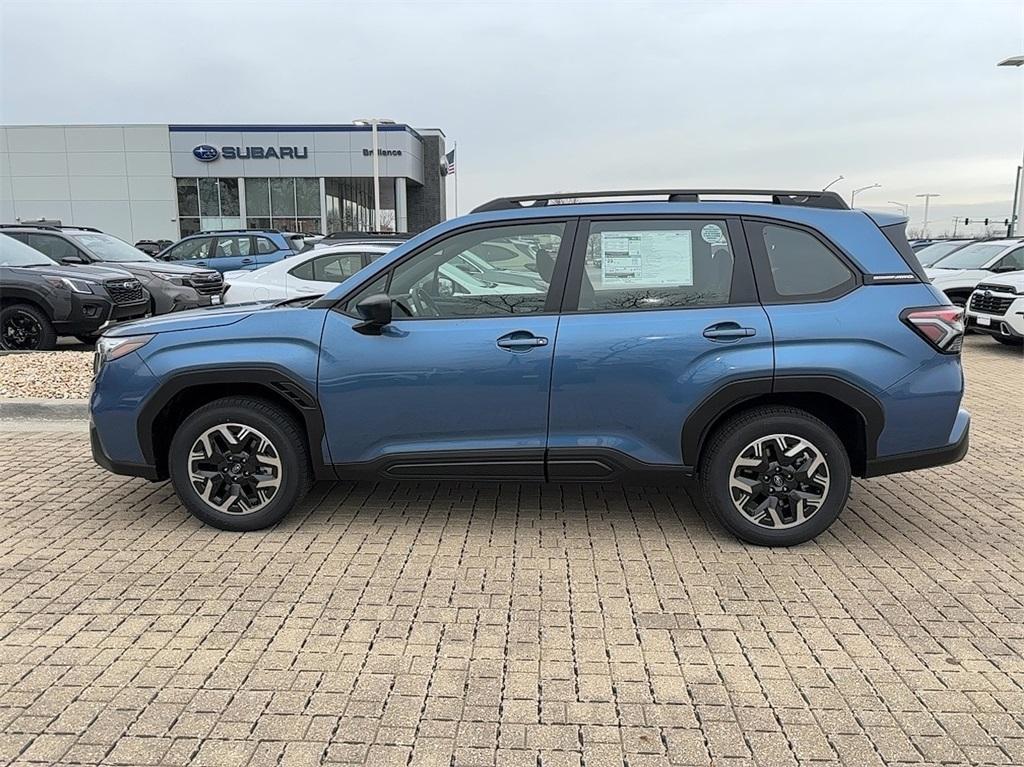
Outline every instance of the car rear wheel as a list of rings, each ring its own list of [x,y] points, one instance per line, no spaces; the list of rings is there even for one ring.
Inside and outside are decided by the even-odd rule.
[[[229,397],[216,400],[198,409],[187,417],[172,439],[168,457],[170,478],[179,497],[190,512],[206,523],[225,530],[240,531],[257,530],[277,523],[301,500],[311,484],[310,463],[301,426],[291,415],[269,401],[246,397]]]
[[[744,541],[760,545],[789,546],[811,540],[830,526],[847,504],[851,479],[849,458],[839,438],[824,422],[804,411],[790,407],[774,406],[749,410],[729,420],[714,433],[702,457],[699,479],[703,497],[724,526]]]
[[[41,351],[55,349],[57,336],[53,326],[46,315],[40,309],[30,304],[20,303],[7,306],[0,310],[0,348],[11,351]]]

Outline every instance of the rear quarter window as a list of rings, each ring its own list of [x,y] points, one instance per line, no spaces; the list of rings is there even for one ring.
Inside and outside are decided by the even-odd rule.
[[[852,290],[858,283],[857,275],[832,248],[816,235],[808,230],[776,223],[747,221],[745,225],[748,240],[754,255],[759,290],[765,303],[787,303],[832,300]]]

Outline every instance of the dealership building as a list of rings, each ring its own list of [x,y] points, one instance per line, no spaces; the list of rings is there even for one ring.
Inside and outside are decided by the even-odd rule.
[[[133,242],[142,239],[174,239],[199,231],[235,228],[274,228],[282,231],[373,231],[375,219],[372,128],[365,125],[145,125],[0,126],[0,224],[54,219],[66,224],[93,226]],[[416,233],[446,219],[445,172],[445,136],[439,129],[415,129],[400,123],[377,127],[382,230]]]

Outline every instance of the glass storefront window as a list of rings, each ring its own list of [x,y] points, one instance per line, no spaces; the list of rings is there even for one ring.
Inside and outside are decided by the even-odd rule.
[[[374,212],[374,192],[372,179],[366,178],[343,179],[339,178],[325,179],[327,230],[332,231],[373,231],[377,227]],[[380,191],[381,203],[381,230],[386,231],[396,231],[397,222],[395,178],[382,178]]]
[[[240,216],[238,184],[237,179],[232,179],[220,178],[218,182],[220,197],[220,211],[222,216]]]
[[[295,215],[295,178],[272,178],[270,182],[271,198],[271,216],[278,216]]]
[[[265,178],[246,178],[245,183],[246,216],[269,216],[270,212],[269,179]]]
[[[301,217],[320,217],[320,197],[319,180],[315,178],[295,178],[296,214]]]
[[[197,179],[193,178],[180,178],[176,180],[177,186],[178,211],[179,217],[189,216],[190,217],[195,217],[199,215],[199,201],[197,185]]]
[[[241,225],[238,186],[238,178],[178,178],[176,181],[178,204],[179,229],[182,237],[201,231],[216,229],[237,228]]]
[[[285,231],[317,232],[321,229],[320,210],[319,178],[247,178],[245,182],[246,192],[246,225],[250,228],[273,228]]]

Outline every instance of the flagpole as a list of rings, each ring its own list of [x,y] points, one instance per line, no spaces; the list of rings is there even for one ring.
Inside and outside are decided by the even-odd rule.
[[[457,158],[457,142],[453,140],[453,156],[456,161],[455,184],[455,212],[456,218],[459,214],[458,199],[458,178],[459,174],[457,170],[458,159]]]

